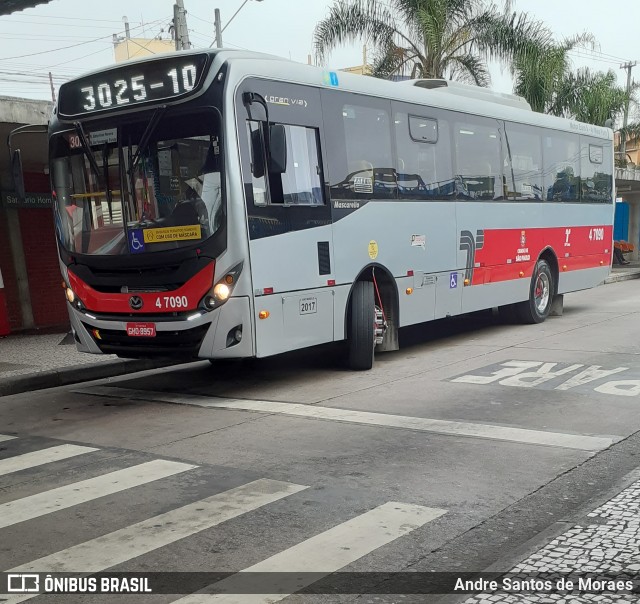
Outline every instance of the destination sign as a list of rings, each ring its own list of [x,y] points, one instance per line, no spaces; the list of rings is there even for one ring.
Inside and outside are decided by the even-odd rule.
[[[208,55],[204,53],[192,55],[177,54],[171,57],[120,66],[95,74],[88,75],[66,83],[60,87],[58,109],[59,117],[70,118],[176,99],[192,94],[201,87],[206,69]]]

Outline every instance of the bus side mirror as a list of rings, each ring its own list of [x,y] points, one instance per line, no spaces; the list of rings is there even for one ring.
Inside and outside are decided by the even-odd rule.
[[[257,179],[263,177],[265,172],[264,165],[264,144],[262,132],[262,128],[261,127],[251,131],[251,145],[252,165],[251,163],[253,177]]]
[[[282,174],[286,172],[287,166],[287,148],[285,127],[280,124],[270,125],[269,136],[270,140],[269,157],[269,172],[277,174]]]
[[[11,159],[12,174],[16,193],[21,198],[25,198],[25,190],[23,170],[21,158],[21,153],[20,149],[16,149],[13,153]]]

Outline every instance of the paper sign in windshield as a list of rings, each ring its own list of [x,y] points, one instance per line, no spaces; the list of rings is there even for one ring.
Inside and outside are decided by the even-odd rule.
[[[199,240],[201,237],[201,225],[189,225],[191,226],[168,227],[149,229],[144,229],[144,243],[157,243],[184,240]]]

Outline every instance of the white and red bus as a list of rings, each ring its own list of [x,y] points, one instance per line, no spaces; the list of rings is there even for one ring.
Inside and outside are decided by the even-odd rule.
[[[90,353],[114,353],[122,357],[183,356],[200,358],[261,357],[335,341],[347,341],[351,368],[370,369],[375,351],[398,348],[398,328],[493,307],[512,308],[524,322],[541,323],[564,293],[594,287],[605,279],[611,266],[613,206],[613,131],[533,112],[522,99],[435,79],[396,83],[303,65],[242,50],[187,51],[121,64],[64,83],[50,126],[50,163],[60,261],[77,348]]]

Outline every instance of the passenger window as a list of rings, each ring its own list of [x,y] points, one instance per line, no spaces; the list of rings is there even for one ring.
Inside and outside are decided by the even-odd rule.
[[[298,126],[290,126],[285,126],[287,146],[287,171],[281,175],[282,198],[277,199],[272,195],[272,203],[280,202],[289,205],[308,205],[315,206],[324,204],[318,148],[318,133],[316,129]],[[273,179],[278,175],[272,175]]]
[[[543,201],[542,164],[542,151],[540,134],[533,128],[507,123],[505,133],[505,174],[507,186],[507,198],[511,200],[528,201]]]
[[[459,199],[486,200],[496,200],[503,199],[503,165],[500,141],[500,132],[497,126],[485,125],[479,123],[455,122],[454,135],[456,170],[456,194]]]
[[[332,197],[339,199],[395,199],[397,195],[397,186],[396,175],[392,158],[389,111],[383,108],[352,103],[332,104],[332,112],[342,123],[331,130],[330,143],[331,147],[329,155],[331,164],[332,183],[331,187]]]
[[[401,199],[419,199],[424,200],[452,198],[455,192],[455,184],[451,161],[450,129],[447,121],[415,116],[404,112],[395,112],[394,117],[395,134],[397,147],[397,172],[398,194]]]
[[[265,156],[264,123],[250,120],[246,123],[251,153],[251,173],[254,205],[263,206],[271,204],[317,206],[324,205],[322,186],[322,173],[319,157],[319,139],[317,129],[300,126],[285,125],[287,152],[287,166],[283,174],[265,173]]]
[[[611,151],[610,143],[599,140],[590,140],[582,135],[580,139],[581,147],[581,201],[587,203],[612,203],[612,191],[613,181]]]
[[[544,137],[543,159],[544,185],[546,189],[546,197],[547,201],[568,202],[578,201],[580,193],[580,172],[579,159],[580,155],[578,135],[561,132],[554,132]]]

